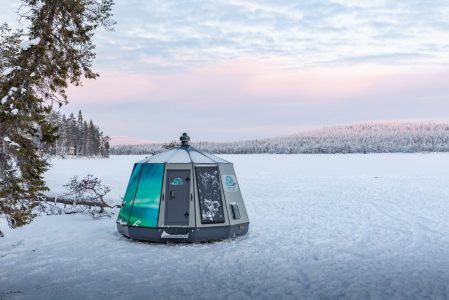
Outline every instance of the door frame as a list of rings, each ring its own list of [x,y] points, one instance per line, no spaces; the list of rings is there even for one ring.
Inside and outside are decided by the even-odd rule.
[[[191,163],[167,164],[166,162],[165,166],[161,197],[159,213],[158,226],[159,228],[164,227],[194,227],[195,221],[195,211],[193,183],[194,181],[193,176],[192,165]],[[182,171],[190,171],[190,178],[191,178],[189,187],[190,191],[189,212],[189,220],[187,225],[169,225],[165,224],[166,209],[166,205],[165,201],[167,201],[166,193],[167,187],[168,171],[177,171],[175,170]]]

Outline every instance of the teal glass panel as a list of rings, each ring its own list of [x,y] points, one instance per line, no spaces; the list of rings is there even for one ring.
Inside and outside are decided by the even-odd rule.
[[[118,217],[117,222],[121,224],[128,224],[133,203],[138,185],[141,172],[142,168],[142,164],[135,164],[128,184],[127,188]]]
[[[141,175],[135,198],[130,218],[129,219],[128,225],[144,227],[157,227],[160,202],[164,170],[164,164],[143,164]]]

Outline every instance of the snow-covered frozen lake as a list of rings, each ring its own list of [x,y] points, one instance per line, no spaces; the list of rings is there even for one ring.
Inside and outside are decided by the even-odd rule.
[[[0,240],[0,299],[278,299],[448,299],[449,293],[449,154],[393,154],[355,155],[222,155],[234,163],[251,222],[249,234],[239,239],[209,244],[179,245],[164,245],[135,242],[122,237],[116,232],[115,219],[94,220],[82,215],[39,217],[30,225],[16,230],[6,230],[6,237]],[[108,159],[55,160],[53,167],[46,176],[53,193],[64,193],[63,185],[74,175],[84,176],[89,173],[102,178],[104,183],[113,187],[108,200],[119,202],[125,190],[133,162],[144,158],[140,156],[115,156]]]

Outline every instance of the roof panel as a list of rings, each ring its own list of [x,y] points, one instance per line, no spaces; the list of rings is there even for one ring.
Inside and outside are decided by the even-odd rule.
[[[190,156],[194,164],[195,163],[216,163],[215,161],[210,158],[199,152],[194,150],[195,151],[189,151]]]
[[[164,152],[159,153],[150,157],[145,161],[143,162],[148,163],[164,163],[168,161],[168,159],[176,153],[178,149],[171,149]]]
[[[186,147],[182,146],[159,153],[149,157],[144,160],[138,162],[141,163],[190,163],[213,164],[222,163],[226,164],[230,162],[212,154],[202,151],[190,146]]]
[[[207,152],[203,152],[201,153],[214,161],[218,163],[231,163],[215,155],[211,154]]]
[[[179,148],[176,153],[167,160],[167,163],[192,163],[192,161],[190,157],[188,152],[185,149]]]

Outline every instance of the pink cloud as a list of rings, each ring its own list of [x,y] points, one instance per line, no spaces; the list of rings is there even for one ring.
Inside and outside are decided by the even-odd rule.
[[[155,92],[157,90],[150,77],[144,75],[127,72],[122,72],[100,71],[100,77],[95,80],[90,80],[84,81],[83,86],[79,87],[71,87],[68,92],[70,99],[78,103],[94,101],[97,102],[120,102],[125,100],[140,99]]]
[[[84,87],[70,89],[71,101],[79,103],[94,101],[115,102],[150,102],[155,101],[164,102],[168,101],[193,108],[200,108],[204,106],[215,106],[220,107],[229,103],[253,103],[269,101],[315,103],[326,103],[358,98],[362,100],[367,97],[371,99],[373,95],[407,95],[410,90],[417,91],[426,91],[428,87],[437,88],[448,85],[447,72],[433,72],[412,70],[335,68],[331,70],[323,69],[285,70],[274,68],[275,63],[271,62],[265,63],[254,60],[243,59],[217,64],[183,72],[158,75],[152,74],[141,74],[126,72],[102,72],[100,78],[95,81],[86,82]]]

